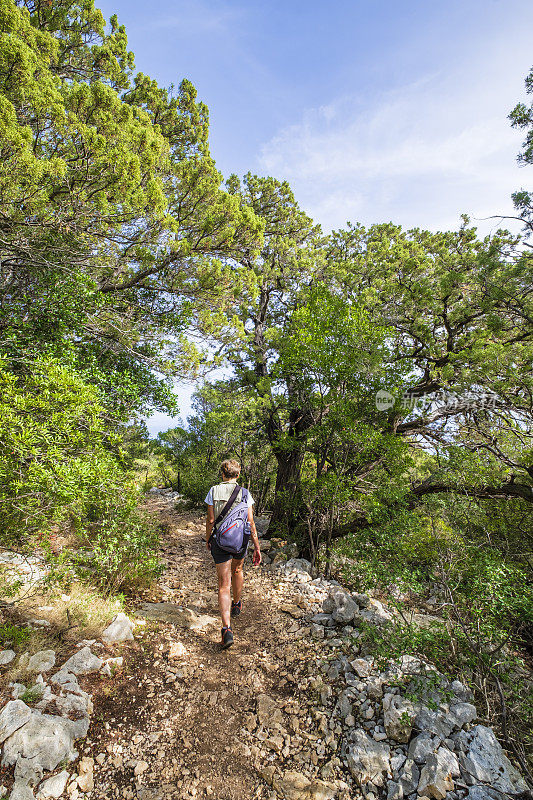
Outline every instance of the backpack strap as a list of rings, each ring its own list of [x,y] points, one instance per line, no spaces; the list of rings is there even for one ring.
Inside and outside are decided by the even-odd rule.
[[[237,483],[231,495],[226,504],[216,519],[214,525],[214,530],[216,527],[222,520],[226,515],[230,509],[234,502],[241,488]]]

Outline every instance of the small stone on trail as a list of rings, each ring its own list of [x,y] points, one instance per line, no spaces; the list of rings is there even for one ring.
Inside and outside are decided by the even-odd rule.
[[[116,643],[135,639],[134,638],[133,631],[133,624],[127,615],[121,612],[115,616],[110,624],[103,632],[101,637],[104,642],[109,643]]]
[[[0,666],[4,666],[12,662],[16,656],[15,651],[11,650],[5,650],[0,652]]]
[[[180,642],[172,642],[170,646],[169,655],[170,658],[181,658],[186,656],[187,652],[185,646]]]
[[[69,777],[68,771],[64,770],[59,773],[45,780],[40,784],[37,796],[37,800],[47,800],[50,798],[54,798],[57,800],[63,793]]]
[[[81,649],[65,662],[61,668],[61,671],[69,672],[75,675],[84,675],[96,672],[100,669],[103,663],[102,659],[94,655],[88,646]]]
[[[333,784],[324,782],[319,780],[311,780],[301,773],[294,771],[287,771],[282,777],[274,777],[273,782],[273,787],[281,796],[287,800],[334,800],[337,790]]]
[[[142,603],[137,613],[147,619],[152,619],[177,625],[193,630],[202,630],[212,625],[217,624],[217,619],[207,615],[199,615],[190,609],[182,607],[170,602],[154,603]]]
[[[0,712],[0,744],[10,737],[16,731],[27,723],[30,718],[32,713],[30,708],[26,704],[20,700],[14,700],[7,703]]]
[[[260,694],[257,699],[257,714],[260,725],[267,727],[283,721],[283,716],[276,701],[266,694]]]
[[[36,653],[30,657],[28,667],[29,670],[34,672],[41,673],[49,671],[55,665],[56,657],[54,650],[44,650]]]
[[[80,790],[85,793],[91,791],[94,787],[93,770],[94,760],[89,757],[83,757],[78,766],[78,773],[77,783]]]

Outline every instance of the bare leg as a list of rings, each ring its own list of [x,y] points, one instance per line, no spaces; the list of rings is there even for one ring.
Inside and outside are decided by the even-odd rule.
[[[231,578],[233,597],[233,601],[237,604],[241,599],[243,584],[243,567],[244,559],[237,560],[232,558],[231,567]]]
[[[218,581],[218,601],[223,627],[230,627],[231,587],[231,562],[227,561],[216,566]]]

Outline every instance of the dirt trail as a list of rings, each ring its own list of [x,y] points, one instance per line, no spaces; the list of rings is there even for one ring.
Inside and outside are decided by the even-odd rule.
[[[201,537],[202,519],[177,513],[166,500],[151,497],[149,506],[162,524],[166,572],[146,600],[172,602],[218,618],[206,631],[192,631],[172,624],[148,622],[125,652],[125,668],[107,686],[95,678],[93,687],[95,711],[84,754],[95,757],[95,798],[121,797],[142,800],[162,800],[168,798],[214,797],[218,800],[247,800],[271,795],[257,772],[259,750],[244,743],[242,733],[257,708],[257,696],[265,692],[281,705],[295,698],[295,676],[286,673],[287,651],[291,637],[287,630],[293,621],[273,603],[272,577],[264,571],[245,565],[244,611],[234,624],[235,645],[227,651],[220,651],[215,568]],[[181,656],[179,641],[186,648]]]

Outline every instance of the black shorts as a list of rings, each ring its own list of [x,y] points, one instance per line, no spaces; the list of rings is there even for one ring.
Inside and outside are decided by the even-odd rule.
[[[224,563],[232,559],[239,560],[243,559],[245,557],[250,536],[245,536],[245,544],[242,551],[238,554],[234,554],[226,551],[219,547],[214,536],[210,539],[211,545],[211,554],[216,564]]]

